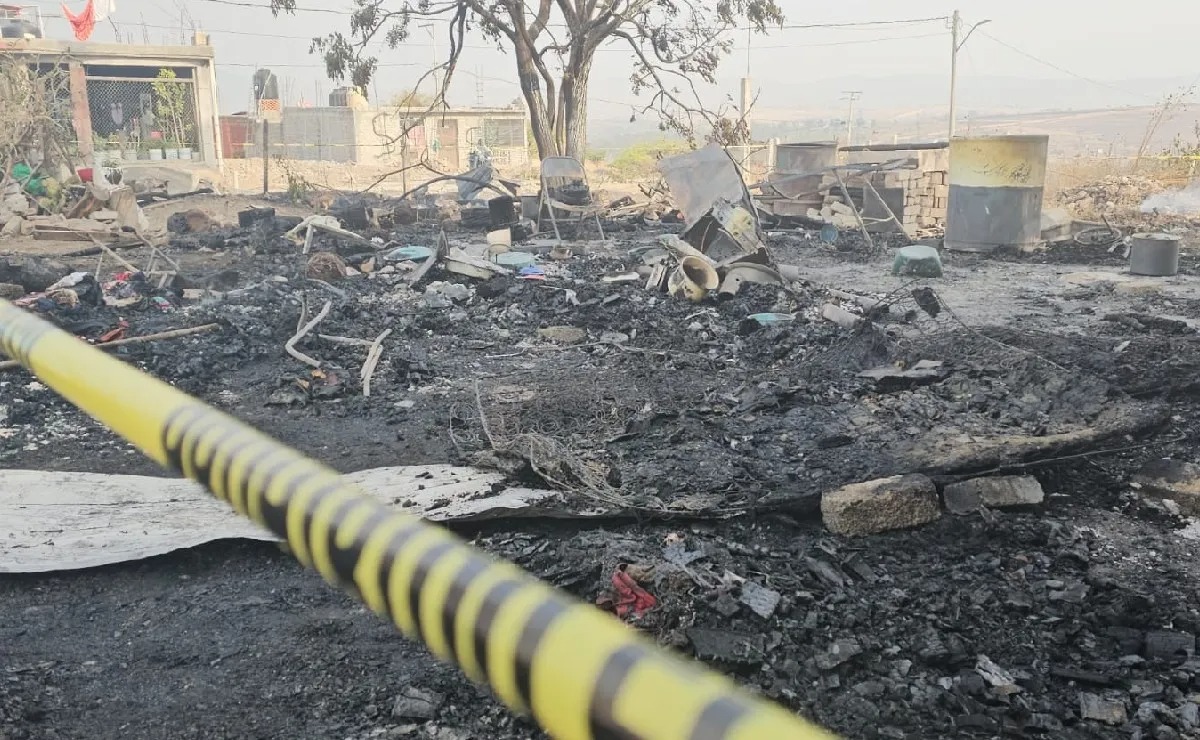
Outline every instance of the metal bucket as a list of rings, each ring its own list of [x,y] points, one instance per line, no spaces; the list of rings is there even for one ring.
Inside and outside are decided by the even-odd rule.
[[[521,217],[524,219],[534,221],[538,220],[539,215],[538,210],[539,200],[539,196],[535,195],[523,195],[519,197],[520,203]]]
[[[1129,258],[1129,269],[1132,274],[1147,276],[1172,276],[1178,274],[1180,236],[1162,233],[1139,233],[1132,236]]]
[[[1000,247],[1015,248],[1033,247],[1040,244],[1042,202],[1046,171],[1048,136],[1005,136],[953,139],[950,143],[949,199],[945,243],[946,248],[957,251],[990,252]]]

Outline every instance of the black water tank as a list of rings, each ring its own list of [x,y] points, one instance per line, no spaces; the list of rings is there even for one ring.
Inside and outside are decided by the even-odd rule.
[[[38,38],[42,37],[39,27],[34,23],[28,21],[18,20],[10,20],[0,22],[0,37],[5,38],[16,38],[16,39],[29,37]]]
[[[254,91],[256,100],[280,100],[279,92],[278,79],[270,69],[259,69],[254,74],[253,79]]]

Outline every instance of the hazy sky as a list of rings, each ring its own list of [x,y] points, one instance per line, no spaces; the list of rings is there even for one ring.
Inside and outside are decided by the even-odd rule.
[[[988,78],[1005,77],[1075,79],[1079,85],[1092,87],[1106,105],[1151,104],[1172,90],[1128,83],[1139,79],[1200,78],[1200,58],[1193,53],[1199,15],[1188,0],[1141,0],[1135,3],[1031,0],[959,2],[966,26],[988,17],[991,21],[969,40],[960,57],[960,86],[979,95]],[[826,88],[814,99],[804,93],[804,81],[834,78],[882,78],[900,75],[947,76],[950,42],[946,22],[940,21],[845,28],[793,28],[754,38],[747,60],[745,35],[737,39],[737,49],[724,66],[718,88],[708,93],[736,95],[738,78],[749,68],[756,87],[763,91],[759,104],[767,107],[820,109],[839,105],[836,93]],[[271,67],[283,80],[292,100],[327,95],[331,88],[319,60],[309,55],[307,38],[349,25],[345,16],[304,12],[275,20],[266,8],[269,0],[240,0],[263,8],[234,7],[209,0],[117,0],[114,18],[126,40],[179,43],[181,19],[211,33],[216,48],[222,113],[245,109],[250,99],[250,78],[255,66]],[[843,0],[837,3],[808,0],[779,0],[791,24],[827,24],[949,16],[955,5],[935,1]],[[519,96],[512,59],[474,39],[462,58],[461,76],[451,92],[451,104],[504,104]],[[629,111],[629,55],[618,46],[601,49],[593,76],[592,113],[596,116],[616,116]],[[418,30],[402,49],[379,51],[382,67],[374,88],[382,98],[411,85],[431,61],[435,49],[427,32]],[[345,0],[298,0],[303,7],[350,8]],[[70,37],[65,21],[56,17],[47,20],[49,36]],[[93,41],[114,41],[114,30],[107,20],[98,25]],[[57,0],[35,0],[47,14],[59,14]],[[446,53],[445,28],[437,29],[438,53]],[[1021,105],[1021,100],[997,100],[998,105]],[[84,6],[80,0],[67,2],[77,12]],[[870,111],[871,99],[864,95],[863,110]],[[1044,61],[1037,62],[1001,42]]]

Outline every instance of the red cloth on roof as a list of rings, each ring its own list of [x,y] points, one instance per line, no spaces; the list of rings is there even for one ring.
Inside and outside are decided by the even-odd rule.
[[[88,0],[87,4],[82,13],[77,16],[70,11],[65,4],[62,7],[64,15],[71,25],[73,29],[75,37],[81,41],[86,41],[92,33],[95,27],[96,22],[94,0]]]

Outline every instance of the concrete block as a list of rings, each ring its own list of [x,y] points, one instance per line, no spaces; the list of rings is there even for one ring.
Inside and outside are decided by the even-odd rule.
[[[122,182],[133,186],[135,192],[148,192],[163,188],[169,196],[174,196],[194,192],[211,183],[209,179],[205,177],[206,173],[200,167],[189,165],[146,164],[139,162],[124,166]]]
[[[824,493],[820,504],[825,527],[836,533],[847,536],[859,536],[913,527],[936,521],[941,513],[935,486],[928,477],[921,475],[905,475],[848,485],[842,488]]]
[[[942,199],[947,199],[949,196],[949,186],[940,183],[940,177],[939,182],[933,186],[933,193],[935,197]]]
[[[974,479],[946,486],[943,492],[943,498],[947,509],[952,513],[959,515],[969,514],[981,508],[1006,508],[1038,505],[1044,501],[1044,493],[1037,479],[1031,476],[999,476]]]
[[[948,198],[942,197],[934,197],[933,208],[944,210],[948,208]]]
[[[1146,463],[1140,471],[1133,476],[1132,482],[1147,493],[1174,501],[1178,504],[1182,513],[1189,516],[1200,516],[1200,466],[1191,463],[1169,459],[1157,459]]]
[[[923,171],[928,172],[934,171],[939,172],[945,172],[949,170],[949,163],[950,157],[948,145],[947,147],[938,149],[922,150],[918,151],[918,168]]]
[[[1125,724],[1128,719],[1126,707],[1123,701],[1103,699],[1098,695],[1087,693],[1081,693],[1079,697],[1080,707],[1080,717],[1085,720],[1097,721],[1114,726]]]

